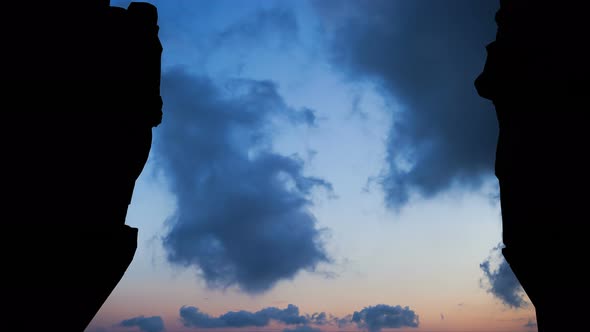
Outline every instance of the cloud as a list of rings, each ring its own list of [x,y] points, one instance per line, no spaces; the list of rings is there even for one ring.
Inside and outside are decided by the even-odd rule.
[[[315,313],[310,315],[306,315],[307,321],[308,324],[319,325],[319,326],[328,325],[336,326],[342,328],[348,326],[352,323],[352,315],[348,315],[344,317],[338,317],[328,313],[324,312]]]
[[[484,277],[481,281],[482,287],[499,299],[505,305],[514,309],[525,307],[528,305],[524,298],[525,293],[517,278],[512,271],[509,265],[500,252],[500,246],[494,248],[492,253],[485,261],[480,264],[480,267],[484,273]]]
[[[485,45],[494,39],[496,29],[494,18],[498,5],[497,0],[409,1],[376,0],[372,1],[343,1],[317,0],[315,4],[319,15],[326,24],[331,63],[352,80],[372,80],[395,107],[391,107],[392,125],[388,134],[386,165],[378,180],[385,192],[388,206],[396,209],[402,207],[414,193],[428,199],[454,186],[476,190],[493,172],[497,134],[497,121],[491,103],[478,96],[473,82],[482,69],[486,58]]]
[[[210,328],[245,327],[262,327],[266,326],[272,321],[276,321],[288,325],[297,325],[309,323],[308,317],[300,315],[298,307],[290,303],[285,309],[280,309],[276,307],[268,307],[256,312],[242,311],[231,311],[221,315],[218,317],[214,317],[202,312],[197,308],[193,306],[183,306],[180,310],[180,314],[181,320],[186,327]],[[305,331],[301,330],[301,332],[315,332],[313,331]]]
[[[184,306],[180,308],[180,317],[182,322],[184,326],[189,327],[211,328],[215,328],[226,327],[226,323],[219,319],[202,312],[196,307],[190,306]]]
[[[213,317],[193,306],[184,306],[180,308],[180,318],[185,327],[202,328],[227,328],[260,327],[268,326],[272,321],[288,325],[296,325],[292,328],[285,328],[282,332],[321,332],[321,329],[313,326],[334,326],[340,328],[345,328],[353,324],[370,332],[378,332],[385,328],[418,327],[419,323],[418,316],[409,307],[391,306],[383,304],[367,307],[344,317],[339,317],[323,312],[311,314],[300,314],[299,308],[290,303],[285,309],[274,307],[268,307],[255,312],[245,311],[230,311],[217,317]]]
[[[352,317],[352,321],[356,323],[359,328],[367,329],[370,332],[378,332],[385,328],[419,327],[419,321],[418,317],[413,310],[410,310],[409,307],[393,306],[382,304],[378,304],[378,305],[366,307],[360,311],[355,311]]]
[[[179,266],[196,268],[210,288],[226,288],[234,285],[249,293],[258,293],[268,290],[280,280],[293,278],[300,270],[314,270],[318,264],[330,262],[322,241],[323,230],[317,227],[315,218],[308,208],[313,204],[309,196],[316,189],[332,190],[331,185],[324,180],[303,174],[304,162],[296,156],[284,156],[273,152],[271,131],[273,120],[283,118],[295,123],[313,125],[313,119],[306,110],[296,110],[286,106],[273,82],[242,79],[217,84],[206,78],[194,76],[181,68],[163,73],[162,84],[165,117],[154,141],[157,166],[164,171],[171,191],[176,197],[176,211],[167,222],[168,229],[163,238],[168,260]]]
[[[293,12],[285,8],[277,7],[271,8],[262,8],[253,13],[233,22],[216,35],[212,46],[216,47],[220,45],[229,46],[241,45],[248,48],[256,47],[260,47],[260,41],[264,40],[266,45],[275,45],[280,48],[285,47],[294,42],[297,41],[299,29],[297,19]]]
[[[285,6],[278,3],[270,7],[262,3],[237,3],[233,1],[216,1],[205,6],[193,1],[160,1],[160,37],[166,49],[167,59],[176,58],[175,63],[193,64],[193,70],[199,70],[217,76],[232,73],[229,75],[241,75],[243,71],[263,58],[268,64],[268,57],[277,52],[284,56],[286,52],[292,52],[299,41],[299,25],[296,14]]]
[[[106,328],[102,327],[93,327],[95,328],[90,328],[85,330],[84,332],[108,332],[108,330]]]
[[[311,315],[308,316],[308,321],[316,325],[326,325],[330,323],[332,319],[328,314],[324,312],[319,312],[321,313],[315,313]]]
[[[534,321],[530,319],[529,319],[527,323],[523,325],[523,327],[530,328],[537,328],[537,323]]]
[[[136,317],[121,321],[118,325],[124,327],[138,327],[140,331],[145,332],[161,332],[165,330],[163,319],[159,316],[146,317],[142,316]]]
[[[337,326],[340,328],[343,328],[348,326],[353,323],[352,318],[353,320],[353,315],[348,315],[346,316],[341,318],[335,317],[333,317],[332,322]]]
[[[308,325],[301,325],[303,326],[298,326],[293,328],[289,328],[283,329],[283,332],[321,332],[321,329],[312,327]]]

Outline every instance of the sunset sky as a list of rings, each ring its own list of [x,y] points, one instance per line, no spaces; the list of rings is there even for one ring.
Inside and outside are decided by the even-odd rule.
[[[497,184],[493,171],[497,124],[492,103],[479,97],[472,83],[485,64],[485,45],[495,39],[497,0],[215,0],[153,0],[159,11],[160,39],[163,45],[161,90],[164,103],[163,122],[155,129],[151,155],[136,185],[126,224],[139,229],[138,246],[133,263],[85,332],[174,332],[277,331],[282,332],[379,331],[536,332],[534,309],[499,253],[502,232]],[[127,7],[130,1],[111,0],[111,5]]]

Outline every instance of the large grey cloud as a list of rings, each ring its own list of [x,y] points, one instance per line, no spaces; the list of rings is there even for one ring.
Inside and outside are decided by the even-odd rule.
[[[132,318],[121,321],[118,325],[124,327],[138,327],[140,331],[145,332],[161,332],[165,330],[163,319],[159,316],[143,317],[145,316],[140,316]]]
[[[245,327],[263,327],[268,325],[271,321],[275,321],[290,325],[297,325],[309,323],[308,317],[300,315],[298,307],[290,303],[285,309],[281,309],[274,307],[268,307],[255,312],[245,311],[231,311],[217,317],[213,317],[207,314],[202,312],[197,308],[193,306],[183,306],[180,310],[180,315],[182,323],[187,327],[210,328]]]
[[[393,99],[401,107],[392,111],[392,126],[388,136],[386,166],[379,179],[385,191],[388,205],[393,208],[402,207],[413,193],[429,198],[455,185],[473,189],[479,188],[482,180],[492,175],[497,133],[497,124],[492,104],[477,95],[473,82],[482,69],[485,61],[485,45],[495,38],[494,14],[499,4],[497,0],[456,0],[440,1],[418,0],[407,1],[402,0],[342,1],[319,0],[314,3],[329,30],[331,62],[352,79],[372,79],[384,95]]]
[[[356,323],[358,327],[366,329],[370,332],[378,332],[385,328],[419,327],[419,318],[414,311],[407,307],[384,305],[386,304],[378,304],[378,305],[366,307],[360,311],[353,312],[352,321]]]
[[[308,208],[312,205],[310,195],[315,188],[331,189],[330,184],[321,179],[303,175],[303,160],[295,156],[283,156],[272,151],[271,123],[277,118],[287,119],[293,123],[312,125],[315,118],[309,109],[295,110],[286,105],[272,82],[242,79],[229,81],[218,84],[207,78],[194,76],[181,68],[164,73],[162,80],[165,118],[158,131],[154,141],[156,164],[164,170],[172,193],[176,196],[176,212],[167,222],[168,228],[163,240],[169,261],[180,266],[196,268],[209,286],[223,288],[235,285],[246,292],[255,293],[268,290],[280,280],[293,278],[301,269],[314,270],[319,263],[330,261],[322,242],[322,230],[317,227],[315,218]]]
[[[505,305],[511,308],[517,308],[528,307],[528,302],[524,299],[525,292],[507,262],[500,253],[500,245],[493,250],[492,254],[481,263],[480,267],[484,274],[481,285],[484,288],[498,299]]]

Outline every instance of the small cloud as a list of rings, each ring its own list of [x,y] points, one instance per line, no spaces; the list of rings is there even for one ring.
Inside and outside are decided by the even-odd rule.
[[[308,317],[309,322],[316,325],[326,325],[330,323],[330,319],[328,315],[324,312],[319,312],[321,313],[315,313],[309,316]]]
[[[352,316],[352,321],[356,323],[358,327],[366,329],[370,332],[379,332],[384,328],[419,327],[419,321],[418,317],[413,310],[410,310],[408,306],[404,307],[398,306],[393,306],[382,304],[378,304],[378,305],[366,307],[360,311],[356,311]]]
[[[523,325],[523,327],[528,328],[537,328],[537,323],[534,321],[530,319],[529,319],[527,323]]]
[[[138,327],[141,332],[161,332],[165,330],[163,319],[159,316],[144,317],[143,315],[136,317],[121,321],[118,325],[124,327]]]
[[[496,246],[493,250],[492,254],[483,262],[479,265],[484,274],[484,278],[480,281],[483,288],[500,300],[508,307],[517,309],[528,306],[528,302],[526,302],[524,298],[525,292],[507,262],[501,254],[500,250],[502,246]]]

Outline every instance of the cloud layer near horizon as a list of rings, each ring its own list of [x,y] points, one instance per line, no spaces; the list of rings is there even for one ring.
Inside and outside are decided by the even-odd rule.
[[[320,332],[321,328],[315,326],[351,327],[354,323],[357,328],[371,332],[379,332],[384,328],[418,327],[419,323],[418,315],[408,307],[394,306],[383,304],[366,307],[359,311],[355,311],[352,315],[340,318],[324,312],[304,315],[299,313],[299,308],[290,303],[285,309],[273,307],[268,307],[255,312],[245,311],[230,311],[217,317],[210,316],[193,306],[182,306],[179,312],[182,323],[185,327],[200,328],[227,328],[260,327],[268,326],[273,321],[294,327],[285,328],[282,332]]]
[[[250,327],[259,327],[268,326],[272,320],[288,325],[300,325],[309,323],[309,317],[302,316],[299,312],[299,308],[295,305],[289,304],[287,308],[281,309],[274,307],[268,307],[256,312],[242,311],[230,311],[217,317],[213,317],[205,313],[201,312],[198,308],[191,306],[183,306],[180,310],[180,316],[184,326],[189,327],[205,328]]]

